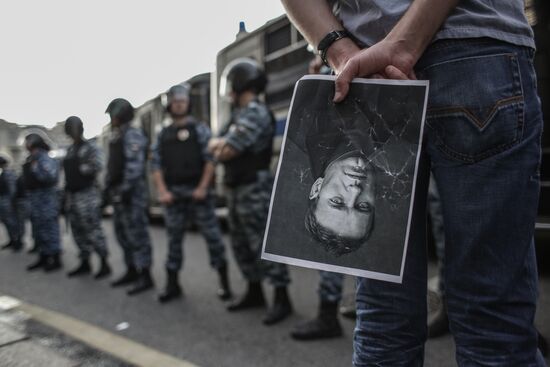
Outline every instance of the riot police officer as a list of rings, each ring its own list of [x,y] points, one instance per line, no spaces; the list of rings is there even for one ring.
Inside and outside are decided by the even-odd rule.
[[[80,118],[76,116],[71,116],[65,120],[65,133],[73,140],[73,144],[68,148],[66,156],[63,161],[65,176],[65,204],[74,239],[80,251],[80,263],[78,267],[68,273],[70,277],[91,273],[90,256],[92,251],[96,252],[100,258],[100,269],[93,277],[97,279],[103,278],[112,272],[107,261],[108,254],[105,237],[101,224],[101,197],[97,185],[96,178],[101,169],[101,158],[98,148],[83,137],[83,124]]]
[[[215,169],[212,156],[208,151],[208,144],[211,134],[207,125],[196,120],[190,113],[190,85],[184,84],[171,87],[167,94],[168,98],[167,110],[173,122],[161,131],[153,151],[152,169],[155,182],[158,189],[160,202],[165,206],[165,219],[168,235],[168,255],[166,263],[167,281],[165,291],[159,295],[159,302],[164,303],[181,296],[181,287],[178,281],[178,273],[181,268],[183,260],[182,242],[187,223],[193,217],[207,243],[210,259],[210,265],[219,273],[220,285],[218,294],[223,300],[231,297],[228,279],[225,249],[219,224],[215,215],[214,200],[211,187]]]
[[[264,72],[254,60],[246,58],[239,58],[227,65],[222,74],[220,93],[231,100],[233,110],[232,117],[222,129],[220,137],[211,141],[210,149],[216,159],[224,163],[225,171],[224,181],[227,188],[231,242],[235,256],[242,272],[248,281],[248,288],[245,296],[228,306],[228,310],[232,311],[265,306],[265,301],[260,281],[267,276],[275,288],[274,301],[262,322],[267,325],[279,322],[292,313],[292,307],[286,289],[290,281],[286,265],[261,260],[260,256],[269,207],[273,178],[270,167],[275,126],[274,117],[265,104],[257,98],[265,89],[267,80]]]
[[[133,295],[144,291],[153,288],[153,282],[150,273],[152,258],[151,243],[148,228],[148,218],[146,213],[148,203],[147,190],[145,178],[145,165],[147,146],[147,140],[141,129],[131,126],[131,122],[134,117],[134,108],[126,99],[118,98],[111,101],[106,110],[111,119],[112,136],[109,146],[106,181],[106,189],[113,204],[114,210],[114,227],[117,240],[122,248],[127,269],[123,275],[112,283],[113,287],[134,284],[126,293]]]
[[[4,223],[9,237],[9,242],[3,245],[2,249],[10,248],[14,251],[20,251],[22,247],[22,244],[20,240],[20,231],[16,213],[15,211],[16,177],[13,171],[8,168],[8,159],[1,155],[0,156],[0,222]]]
[[[35,133],[31,133],[25,137],[26,148],[30,153],[23,167],[23,174],[25,186],[30,202],[30,216],[35,244],[39,252],[39,259],[26,268],[30,271],[42,268],[47,272],[59,269],[62,265],[60,257],[61,248],[58,217],[59,213],[59,201],[56,187],[59,175],[59,166],[57,161],[49,156],[50,147],[41,136]]]

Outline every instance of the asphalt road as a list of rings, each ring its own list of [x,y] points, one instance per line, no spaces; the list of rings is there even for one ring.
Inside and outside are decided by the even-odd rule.
[[[185,246],[187,260],[181,277],[186,298],[166,305],[157,304],[155,291],[129,298],[122,289],[111,289],[107,280],[95,281],[90,277],[69,280],[64,273],[78,263],[76,248],[70,236],[64,231],[63,243],[65,270],[47,276],[41,272],[27,273],[23,268],[34,259],[34,255],[0,252],[0,292],[39,306],[77,318],[166,353],[202,366],[274,367],[279,366],[351,366],[353,321],[341,319],[345,334],[342,338],[307,343],[293,341],[288,334],[292,326],[315,315],[318,301],[316,291],[319,276],[316,271],[299,268],[291,268],[293,282],[290,291],[296,314],[279,325],[268,327],[261,324],[262,310],[229,314],[215,295],[217,287],[217,276],[208,266],[206,247],[201,237],[195,233],[188,234]],[[426,366],[440,367],[455,366],[452,337],[446,336],[428,342],[426,346]],[[151,232],[154,244],[154,278],[158,290],[163,286],[165,277],[163,267],[166,251],[166,236],[162,225],[152,225]],[[550,270],[541,275],[539,310],[536,323],[543,334],[550,338]],[[111,220],[105,220],[104,226],[108,237],[115,277],[123,271],[121,252],[114,239]],[[240,295],[246,284],[229,255],[232,285],[235,293]],[[353,293],[353,280],[346,278],[345,294]],[[124,322],[128,323],[128,328],[117,332],[117,326]],[[5,232],[0,228],[0,243],[6,242]],[[271,299],[270,287],[265,287],[267,295]],[[433,274],[435,266],[431,265],[430,270]]]

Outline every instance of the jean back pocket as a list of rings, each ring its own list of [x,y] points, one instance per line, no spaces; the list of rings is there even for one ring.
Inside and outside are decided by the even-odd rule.
[[[523,133],[524,100],[522,90],[521,78],[517,56],[512,53],[506,53],[457,59],[434,64],[418,72],[420,78],[430,80],[430,86],[426,124],[433,134],[435,145],[450,158],[468,163],[474,163],[510,148],[521,140]]]

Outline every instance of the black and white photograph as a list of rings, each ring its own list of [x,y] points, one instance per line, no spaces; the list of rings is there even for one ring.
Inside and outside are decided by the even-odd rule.
[[[428,81],[399,81],[356,79],[352,82],[347,98],[339,103],[334,103],[334,76],[304,76],[296,83],[273,193],[262,255],[263,259],[312,268],[401,283],[409,231],[428,90]]]

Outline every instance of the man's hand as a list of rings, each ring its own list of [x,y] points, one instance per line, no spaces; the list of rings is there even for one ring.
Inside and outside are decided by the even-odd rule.
[[[402,43],[384,39],[373,46],[358,52],[349,59],[338,74],[335,84],[335,93],[334,102],[340,102],[345,98],[349,90],[349,84],[354,78],[359,77],[384,78],[405,80],[410,79],[416,79],[413,68],[418,58],[411,52],[407,50]]]
[[[322,66],[323,66],[323,62],[320,56],[318,55],[316,55],[310,62],[308,66],[308,73],[311,74],[319,74]]]
[[[212,138],[209,142],[208,146],[208,150],[210,154],[214,157],[215,160],[218,160],[225,145],[225,141],[221,138]]]
[[[168,190],[164,190],[159,192],[159,200],[162,205],[170,205],[174,202],[174,198],[173,194],[169,191]]]
[[[192,199],[195,201],[203,201],[207,198],[208,192],[209,191],[205,188],[199,186],[193,191],[192,195]]]
[[[209,153],[213,154],[213,155],[219,150],[223,143],[222,139],[220,138],[211,138],[208,144],[208,149]]]
[[[343,101],[349,90],[349,84],[354,77],[373,77],[393,79],[415,79],[413,68],[430,43],[450,12],[455,8],[460,0],[414,0],[406,12],[385,38],[371,47],[362,51],[350,58],[340,72],[336,81],[334,102]]]
[[[225,162],[234,158],[238,156],[240,152],[234,148],[229,144],[228,144],[224,138],[216,138],[210,140],[209,144],[208,149],[216,161],[221,162]]]
[[[356,45],[354,41],[349,38],[343,38],[333,43],[328,49],[326,56],[328,62],[330,66],[334,71],[336,75],[340,74],[347,63],[350,59],[362,50]]]
[[[405,13],[385,38],[371,47],[357,53],[353,52],[353,40],[346,38],[336,41],[327,50],[327,60],[337,75],[334,102],[340,102],[345,98],[349,90],[349,83],[356,77],[388,78],[395,79],[415,79],[413,67],[433,39],[435,35],[449,14],[458,4],[460,0],[414,0]],[[281,0],[291,21],[312,45],[317,45],[329,31],[343,28],[340,21],[333,13],[328,1],[310,0]]]

